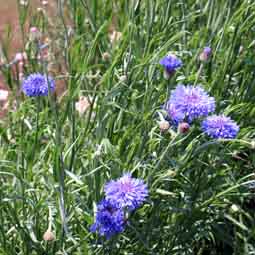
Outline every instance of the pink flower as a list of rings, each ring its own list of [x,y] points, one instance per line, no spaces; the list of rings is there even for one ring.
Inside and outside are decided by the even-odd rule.
[[[90,106],[91,105],[90,102],[87,97],[82,96],[78,99],[80,100],[76,102],[75,105],[76,110],[78,111],[80,115],[84,114]]]
[[[48,1],[44,0],[40,3],[44,6],[48,5]]]
[[[30,30],[30,38],[32,41],[40,39],[41,35],[41,33],[37,27],[31,27]]]
[[[9,93],[7,90],[0,89],[0,101],[3,102],[1,101],[6,101],[8,99]]]
[[[16,52],[15,59],[17,61],[22,61],[23,59],[23,53],[19,53],[21,52],[17,53]]]

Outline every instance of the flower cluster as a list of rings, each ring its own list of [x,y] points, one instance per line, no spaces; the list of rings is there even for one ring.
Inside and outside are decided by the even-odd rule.
[[[148,195],[148,189],[146,184],[140,179],[132,178],[130,173],[127,173],[117,180],[113,180],[107,183],[104,188],[105,194],[105,198],[98,204],[95,222],[90,228],[91,232],[98,232],[101,236],[105,236],[108,240],[112,236],[121,232],[124,231],[127,220],[125,217],[125,212],[129,212],[133,211],[142,205],[145,201]]]
[[[50,89],[50,92],[53,92],[55,88],[55,83],[52,77],[38,73],[33,73],[35,74],[31,74],[23,81],[22,88],[23,92],[28,96],[32,97],[43,96],[47,96]]]
[[[236,137],[239,131],[238,125],[232,120],[230,118],[223,115],[218,115],[208,116],[215,111],[215,99],[208,94],[201,86],[186,85],[177,85],[177,87],[171,92],[170,97],[164,105],[163,108],[167,114],[166,120],[161,118],[160,127],[160,131],[165,131],[171,126],[164,123],[168,120],[175,126],[178,126],[178,133],[184,133],[188,132],[191,122],[196,119],[207,118],[202,122],[201,127],[202,131],[212,138],[217,139],[223,138],[226,139],[232,139]],[[165,71],[170,74],[183,64],[175,55],[169,55],[161,59],[159,63],[165,67]],[[200,61],[207,61],[212,53],[212,49],[209,47],[205,47],[200,55]],[[162,129],[162,123],[164,124]]]

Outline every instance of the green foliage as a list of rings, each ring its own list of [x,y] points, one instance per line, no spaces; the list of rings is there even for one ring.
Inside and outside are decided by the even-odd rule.
[[[1,70],[13,93],[12,98],[16,100],[17,110],[9,113],[1,122],[0,175],[0,254],[195,254],[255,254],[254,188],[248,188],[253,184],[255,161],[254,153],[255,129],[255,71],[254,52],[255,2],[247,0],[180,0],[132,0],[109,0],[77,1],[69,0],[65,8],[59,0],[57,5],[59,17],[54,31],[47,16],[34,17],[34,21],[52,38],[52,65],[64,66],[65,74],[56,73],[55,78],[66,85],[66,93],[58,98],[54,96],[42,99],[31,99],[19,94],[20,81],[11,75],[8,69]],[[217,99],[217,112],[229,114],[239,125],[241,129],[237,139],[230,141],[215,141],[208,138],[194,125],[188,134],[183,135],[172,132],[160,133],[157,122],[157,112],[177,83],[195,83],[200,65],[198,56],[205,45],[210,45],[214,52],[209,62],[204,64],[198,81]],[[150,197],[145,205],[132,215],[127,231],[107,242],[88,231],[93,222],[95,205],[103,196],[103,186],[108,180],[119,177],[126,170],[147,181],[150,191]],[[185,63],[169,82],[163,79],[163,73],[158,61],[169,51],[174,51]],[[79,115],[75,109],[75,103],[81,95],[91,98],[91,106],[84,115]],[[122,32],[120,40],[111,45],[109,38],[109,27]],[[56,239],[50,242],[42,241],[50,220]],[[31,62],[27,65],[26,72],[46,70],[45,66]],[[21,8],[20,19],[21,26],[25,25],[28,14]],[[102,55],[109,52],[110,58],[104,61]],[[68,23],[71,19],[72,33],[68,33]],[[49,220],[49,209],[53,216]]]

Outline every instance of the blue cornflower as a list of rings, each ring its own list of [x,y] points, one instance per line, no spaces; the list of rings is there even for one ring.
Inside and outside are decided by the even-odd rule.
[[[140,179],[132,178],[130,173],[125,173],[122,177],[115,181],[111,181],[106,184],[104,190],[106,195],[106,199],[118,204],[123,208],[127,208],[130,212],[131,211],[137,208],[142,205],[148,195],[148,190],[147,186],[144,182],[144,181]]]
[[[172,54],[170,54],[161,59],[159,63],[163,66],[164,66],[167,78],[176,71],[176,69],[182,66],[182,61],[174,55]]]
[[[40,74],[41,73],[33,73],[35,74],[31,74],[23,81],[22,88],[23,92],[28,96],[32,97],[41,96],[47,96],[48,94],[48,87],[49,89],[50,87],[50,92],[54,91],[55,87],[55,83],[52,77]]]
[[[186,86],[182,85],[178,85],[172,92],[168,101],[166,105],[172,105],[173,109],[178,113],[178,118],[172,118],[178,122],[181,121],[181,114],[184,115],[188,122],[190,122],[194,119],[207,116],[209,113],[214,112],[215,108],[215,102],[214,98],[209,96],[207,92],[200,86],[194,86],[188,85]],[[165,109],[169,112],[167,108]],[[171,113],[170,116],[171,118]]]
[[[105,236],[108,239],[112,237],[114,235],[123,232],[125,228],[126,223],[123,210],[119,205],[108,200],[103,199],[97,206],[97,209],[95,223],[91,225],[90,230],[92,232],[98,232],[101,236]]]
[[[238,132],[239,132],[239,128],[237,124],[230,118],[223,115],[214,115],[206,118],[202,123],[202,129],[205,133],[211,137],[216,139],[220,138],[231,139],[235,138]]]

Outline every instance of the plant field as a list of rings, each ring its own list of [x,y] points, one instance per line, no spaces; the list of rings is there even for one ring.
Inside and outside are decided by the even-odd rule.
[[[255,23],[255,2],[251,0],[70,0],[28,1],[0,0],[0,216],[0,255],[77,255],[81,254],[136,255],[255,255]]]

